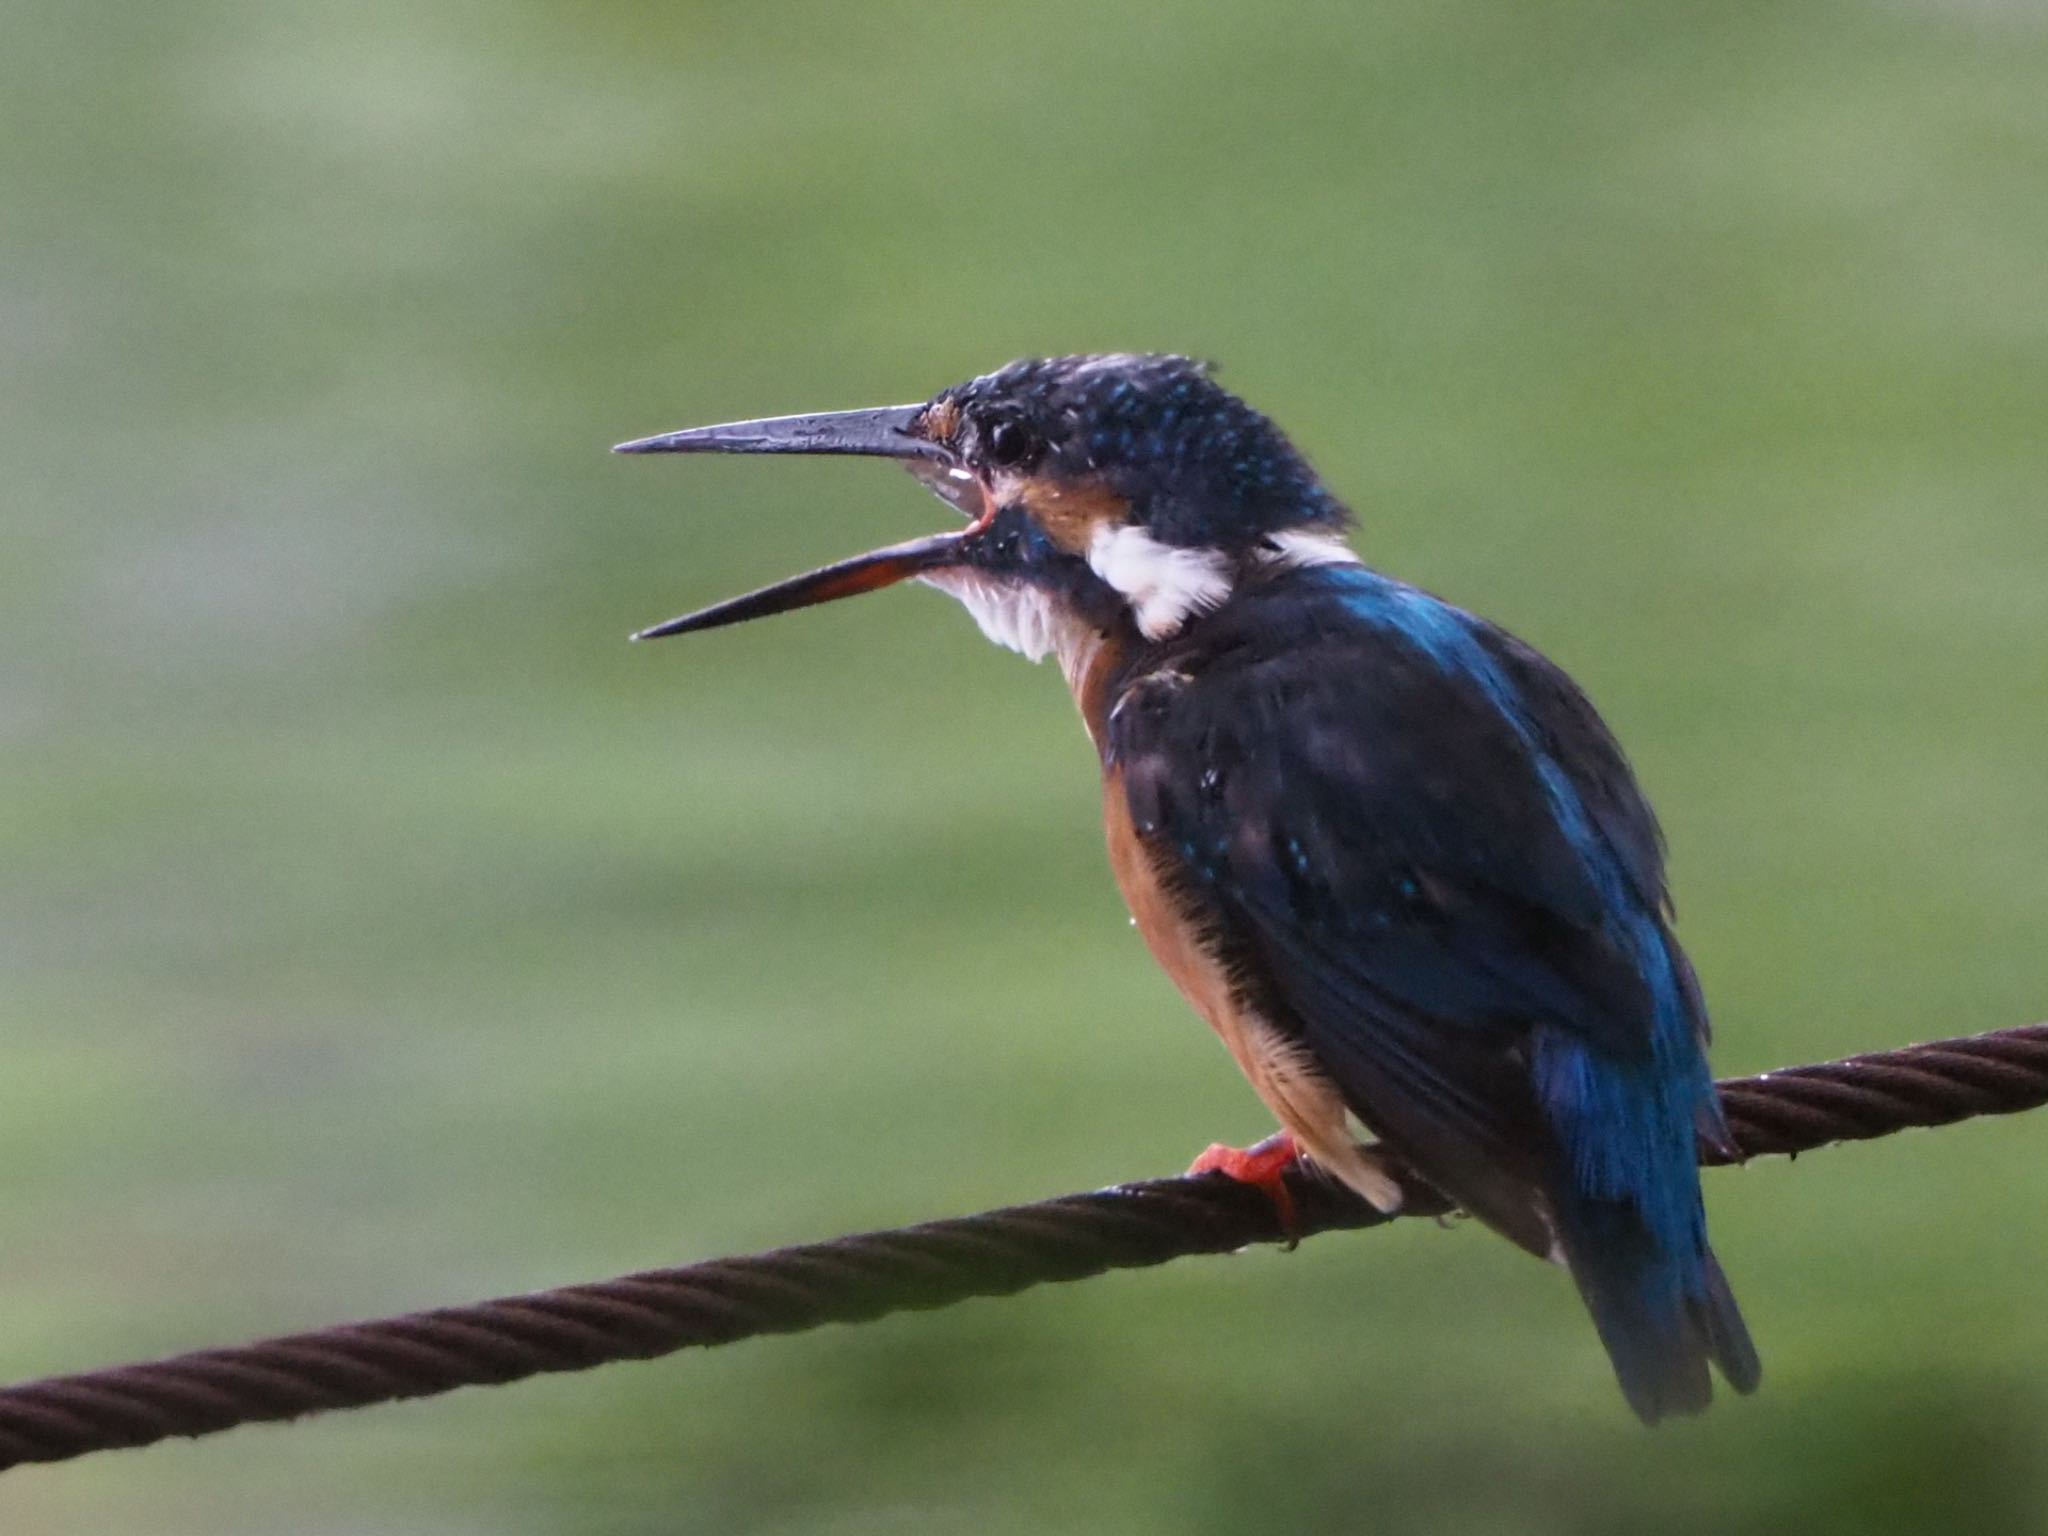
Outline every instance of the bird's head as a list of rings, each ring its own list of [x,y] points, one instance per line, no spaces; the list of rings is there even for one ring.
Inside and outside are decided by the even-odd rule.
[[[840,562],[647,629],[639,639],[707,629],[920,579],[962,599],[991,638],[1034,657],[1128,625],[1149,640],[1163,639],[1226,600],[1245,575],[1262,565],[1348,558],[1339,539],[1349,516],[1275,425],[1213,381],[1204,365],[1179,356],[1117,354],[1022,360],[941,392],[922,404],[757,420],[681,431],[618,445],[620,452],[806,453],[894,457],[969,521],[967,525]]]

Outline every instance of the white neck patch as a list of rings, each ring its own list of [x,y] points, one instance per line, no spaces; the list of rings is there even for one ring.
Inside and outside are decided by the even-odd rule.
[[[1298,568],[1337,564],[1360,564],[1359,558],[1339,534],[1292,529],[1269,534],[1265,541],[1270,550],[1264,556],[1267,564],[1286,568]]]
[[[1174,634],[1191,617],[1219,606],[1232,591],[1232,561],[1218,550],[1166,545],[1135,524],[1101,524],[1094,530],[1086,558],[1097,576],[1128,599],[1139,631],[1148,639],[1159,640]]]

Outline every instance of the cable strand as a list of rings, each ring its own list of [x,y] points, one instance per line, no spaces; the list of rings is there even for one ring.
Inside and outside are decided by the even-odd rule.
[[[0,1388],[0,1470],[343,1408],[360,1407],[672,1352],[1014,1293],[1033,1286],[1391,1221],[1330,1180],[1297,1168],[1286,1176],[1296,1213],[1292,1232],[1282,1232],[1274,1205],[1262,1192],[1220,1176],[1149,1180],[963,1217],[286,1336]],[[1735,1155],[1701,1148],[1710,1167],[2048,1104],[2048,1024],[2038,1024],[1729,1080],[1718,1085]],[[1432,1189],[1406,1178],[1404,1215],[1443,1215],[1449,1207]]]

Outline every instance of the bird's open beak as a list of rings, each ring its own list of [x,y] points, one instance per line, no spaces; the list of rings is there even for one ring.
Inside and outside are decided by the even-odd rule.
[[[751,420],[684,430],[618,444],[615,453],[781,453],[886,457],[901,460],[944,499],[971,516],[978,512],[979,490],[947,449],[914,431],[925,408],[921,404]],[[941,533],[884,548],[815,570],[640,631],[632,637],[639,640],[707,630],[881,589],[955,561],[968,530]]]
[[[955,561],[958,549],[968,535],[967,530],[943,532],[859,555],[642,630],[631,638],[641,640],[711,629],[878,590]]]

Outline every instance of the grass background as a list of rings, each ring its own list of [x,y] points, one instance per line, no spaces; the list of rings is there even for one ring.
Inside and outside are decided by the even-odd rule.
[[[627,649],[630,627],[944,518],[886,465],[614,461],[610,441],[707,419],[911,399],[1024,352],[1154,347],[1200,353],[1293,432],[1359,513],[1371,558],[1517,628],[1581,677],[1627,741],[1671,831],[1684,934],[1716,1008],[1724,1073],[2034,1019],[2048,1009],[2048,434],[2048,9],[2018,0],[1666,7],[1566,3],[833,5],[16,0],[0,57],[0,1169],[0,1373],[11,1378],[970,1209],[1178,1167],[1207,1140],[1263,1135],[1264,1113],[1143,955],[1101,865],[1091,759],[1057,679],[986,647],[940,597],[911,592],[683,644]],[[1651,1435],[1628,1419],[1568,1284],[1477,1231],[1418,1224],[807,1337],[0,1477],[6,1532],[1398,1531],[2048,1530],[2043,1125],[1981,1124],[1711,1178],[1714,1228],[1768,1363],[1763,1394]]]

